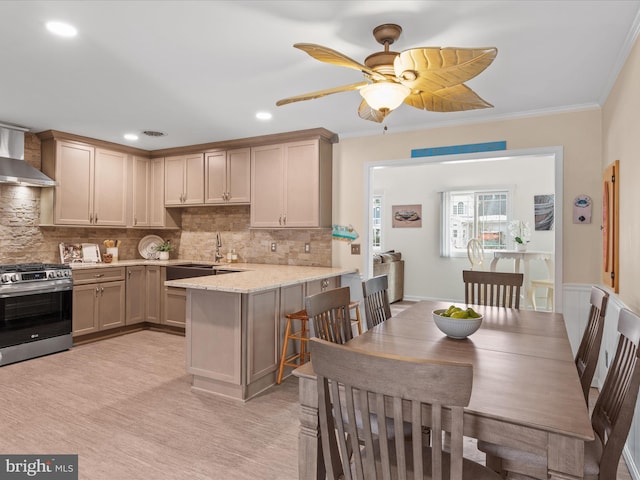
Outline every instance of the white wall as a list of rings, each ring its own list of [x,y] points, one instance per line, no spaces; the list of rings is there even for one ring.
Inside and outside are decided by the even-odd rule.
[[[532,250],[554,251],[554,231],[533,231],[533,195],[554,193],[554,157],[541,157],[521,157],[471,163],[433,163],[434,159],[428,159],[429,163],[416,159],[421,164],[376,168],[373,173],[372,188],[375,193],[384,193],[383,218],[383,250],[393,249],[401,252],[405,261],[405,299],[438,299],[463,300],[461,271],[470,266],[466,257],[440,257],[440,203],[439,192],[455,189],[476,188],[511,188],[514,194],[513,218],[529,222],[532,228],[531,242],[528,247]],[[391,228],[391,206],[417,204],[422,205],[422,228]],[[531,278],[544,278],[548,277],[544,263],[534,261],[531,265]],[[500,261],[498,270],[513,271],[513,264],[509,261]],[[486,270],[492,257],[487,255]]]

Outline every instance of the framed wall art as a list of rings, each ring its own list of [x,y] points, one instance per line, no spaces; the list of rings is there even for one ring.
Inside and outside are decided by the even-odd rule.
[[[392,228],[422,228],[422,205],[397,205],[392,207]]]

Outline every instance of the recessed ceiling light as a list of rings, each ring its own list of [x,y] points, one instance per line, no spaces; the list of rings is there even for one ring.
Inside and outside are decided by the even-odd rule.
[[[51,21],[46,23],[46,28],[52,33],[59,36],[66,37],[73,37],[77,35],[77,29],[71,25],[63,22]]]
[[[129,133],[127,134],[125,134],[124,137],[126,140],[135,141],[139,139],[138,135]]]
[[[262,111],[257,113],[256,114],[256,118],[260,120],[269,120],[272,118],[272,114],[268,112]]]

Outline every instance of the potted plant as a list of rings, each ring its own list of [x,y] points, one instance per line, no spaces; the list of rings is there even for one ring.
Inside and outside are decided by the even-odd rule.
[[[161,260],[168,260],[169,258],[169,252],[171,252],[174,248],[170,241],[171,240],[166,240],[156,246],[155,247],[155,251],[157,251],[159,255],[157,256]]]
[[[530,229],[529,224],[520,220],[514,220],[510,223],[509,228],[510,232],[515,242],[516,250],[521,251],[526,251],[526,246],[529,241],[530,233]]]

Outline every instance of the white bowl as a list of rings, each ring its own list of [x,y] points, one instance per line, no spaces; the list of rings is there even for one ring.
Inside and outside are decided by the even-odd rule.
[[[434,321],[438,328],[450,338],[459,339],[464,339],[478,330],[481,325],[483,318],[482,314],[479,318],[458,318],[444,317],[440,315],[447,309],[439,309],[432,312]]]

